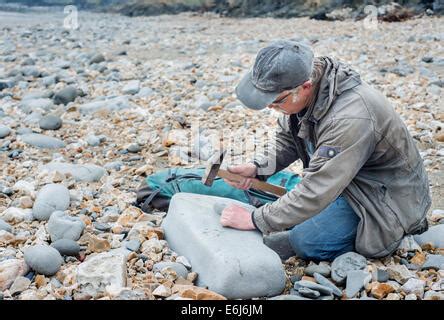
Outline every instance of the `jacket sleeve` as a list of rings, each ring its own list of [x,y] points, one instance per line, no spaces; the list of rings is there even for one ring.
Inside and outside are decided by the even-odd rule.
[[[257,155],[253,162],[258,168],[257,178],[260,180],[265,181],[268,177],[285,168],[295,161],[299,159],[296,149],[294,140],[291,134],[288,122],[288,118],[282,115],[278,119],[278,124],[275,141],[270,141],[263,155]]]
[[[373,125],[370,119],[355,119],[332,119],[319,134],[318,142],[314,153],[308,167],[305,171],[302,181],[291,191],[274,202],[265,205],[253,211],[253,219],[256,226],[262,233],[267,234],[271,232],[284,230],[301,223],[319,213],[340,195],[353,179],[374,151],[375,141]]]

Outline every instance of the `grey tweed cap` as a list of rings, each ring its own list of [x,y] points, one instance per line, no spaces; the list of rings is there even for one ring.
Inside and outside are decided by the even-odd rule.
[[[237,86],[235,90],[238,99],[248,108],[259,110],[265,108],[275,100],[281,92],[294,88],[302,84],[309,79],[312,71],[314,55],[310,47],[299,42],[288,40],[276,40],[266,47],[259,50],[253,68],[245,75]]]

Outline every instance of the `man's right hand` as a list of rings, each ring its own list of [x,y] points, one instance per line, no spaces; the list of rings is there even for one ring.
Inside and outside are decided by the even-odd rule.
[[[232,173],[238,174],[244,177],[240,182],[228,180],[229,179],[224,179],[225,182],[234,187],[240,189],[245,190],[249,190],[247,189],[251,188],[252,182],[252,178],[256,177],[257,171],[257,166],[252,163],[249,163],[245,164],[228,167],[227,170]]]

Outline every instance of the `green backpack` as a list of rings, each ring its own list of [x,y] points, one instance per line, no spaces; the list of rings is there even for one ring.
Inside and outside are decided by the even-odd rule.
[[[208,186],[204,185],[201,180],[205,172],[205,168],[182,168],[178,167],[159,171],[147,177],[137,191],[137,199],[135,205],[139,207],[146,212],[151,212],[154,208],[165,212],[168,208],[170,199],[176,192],[184,192],[216,196],[234,199],[258,207],[270,202],[277,200],[277,196],[254,189],[242,190],[235,188],[226,183],[222,178],[216,177],[212,185]],[[268,178],[266,182],[284,187],[289,191],[293,189],[295,185],[301,181],[300,175],[287,171],[280,171]]]

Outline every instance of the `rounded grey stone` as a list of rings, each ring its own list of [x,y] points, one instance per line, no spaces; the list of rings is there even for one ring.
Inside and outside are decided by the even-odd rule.
[[[39,121],[39,125],[41,129],[46,130],[57,130],[61,128],[62,124],[62,120],[60,117],[53,115],[49,115],[42,117],[43,118]]]
[[[61,211],[65,210],[69,207],[70,199],[69,191],[64,185],[60,184],[48,184],[43,187],[38,194],[33,206],[33,215],[35,219],[40,220],[48,220],[54,211]]]
[[[100,54],[95,54],[91,59],[89,62],[90,64],[99,63],[105,61],[105,58],[103,54],[99,53]]]
[[[325,277],[329,277],[331,272],[331,270],[330,266],[321,264],[319,265],[314,264],[307,267],[306,267],[304,271],[306,275],[311,276],[315,275],[314,274],[314,273],[318,273],[324,276]]]
[[[182,277],[182,278],[186,279],[188,274],[188,270],[182,264],[174,262],[160,262],[153,265],[153,271],[155,272],[159,272],[165,268],[170,268],[174,270],[178,276]]]
[[[349,271],[357,270],[361,270],[365,268],[367,264],[366,258],[359,254],[354,252],[350,252],[343,254],[336,258],[333,262],[331,266],[331,275],[333,280],[338,284],[343,284],[346,278]]]
[[[299,294],[300,294],[305,297],[312,299],[316,299],[316,298],[320,297],[320,293],[318,291],[310,289],[305,287],[302,287],[298,289]]]
[[[50,276],[58,272],[62,264],[63,260],[59,252],[54,248],[49,246],[43,245],[38,245],[29,247],[24,250],[24,259],[28,266],[39,274]]]
[[[11,133],[11,129],[8,127],[4,125],[0,125],[0,139],[5,138],[7,136]]]
[[[61,140],[56,138],[43,135],[41,134],[32,133],[28,134],[25,134],[21,135],[21,139],[26,143],[39,148],[45,148],[50,149],[63,148],[67,145]]]
[[[85,227],[84,222],[79,218],[70,216],[61,211],[54,211],[49,219],[47,227],[49,233],[52,241],[56,241],[60,239],[67,239],[77,241],[80,237]]]
[[[138,144],[134,143],[134,144],[129,145],[127,149],[128,151],[132,153],[136,153],[142,150],[141,146]]]
[[[65,105],[75,100],[77,98],[76,97],[80,95],[80,91],[76,88],[72,86],[68,86],[58,92],[54,95],[54,103],[57,104],[63,104]]]
[[[78,243],[72,240],[68,239],[59,239],[51,244],[51,246],[58,250],[60,254],[68,256],[76,256],[78,255],[80,251],[80,247]]]
[[[86,137],[86,141],[88,144],[89,145],[94,147],[95,146],[99,146],[101,141],[101,140],[98,136],[92,135],[90,135]]]
[[[422,246],[423,245],[427,243],[431,243],[435,248],[444,248],[444,227],[443,223],[438,225],[432,226],[425,232],[419,235],[415,235],[414,237],[418,244]]]

